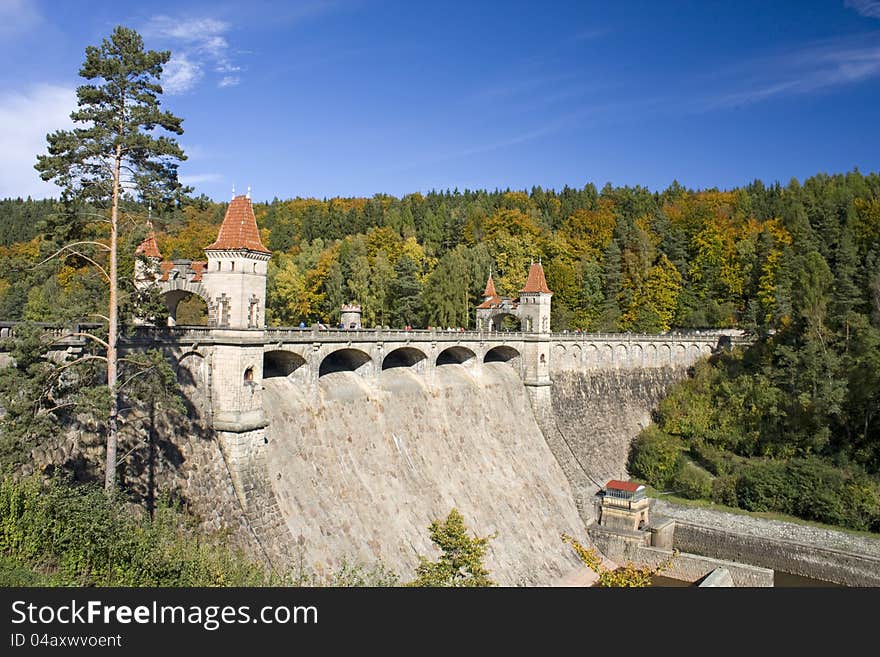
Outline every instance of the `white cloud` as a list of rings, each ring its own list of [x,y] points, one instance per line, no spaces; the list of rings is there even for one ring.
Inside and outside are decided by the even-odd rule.
[[[845,0],[845,6],[853,9],[862,16],[880,19],[880,0]]]
[[[880,77],[880,47],[861,37],[812,44],[798,51],[793,51],[773,59],[753,62],[749,68],[760,73],[750,80],[740,80],[738,86],[746,87],[733,93],[721,94],[707,101],[701,109],[713,109],[745,105],[778,97],[815,93],[862,82],[872,78]]]
[[[183,175],[179,176],[179,181],[184,185],[193,185],[211,182],[218,182],[223,180],[223,175],[216,173],[207,173],[201,174]]]
[[[46,135],[54,130],[71,128],[72,124],[69,115],[76,106],[76,98],[74,89],[49,85],[36,85],[26,92],[7,94],[0,98],[0,142],[3,146],[0,162],[0,197],[25,197],[29,195],[36,198],[42,198],[59,195],[59,190],[53,184],[42,181],[34,167],[37,155],[46,153],[47,148]]]
[[[33,0],[0,0],[0,36],[11,37],[22,33],[42,21],[42,17],[37,10]]]
[[[183,93],[193,88],[208,70],[223,76],[218,83],[219,87],[233,86],[239,82],[239,76],[228,75],[242,69],[231,60],[229,42],[225,36],[230,26],[226,22],[210,18],[197,18],[180,20],[164,15],[152,17],[143,30],[144,36],[166,42],[171,45],[173,56],[166,69],[166,75],[170,77],[175,76],[173,83],[165,82],[165,87],[169,93]]]
[[[171,94],[177,94],[184,93],[192,89],[203,76],[203,72],[201,67],[198,63],[193,61],[184,53],[173,55],[166,65],[161,81],[164,90]]]

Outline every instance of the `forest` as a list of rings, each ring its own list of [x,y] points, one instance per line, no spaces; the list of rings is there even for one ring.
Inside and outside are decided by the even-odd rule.
[[[273,251],[268,283],[267,317],[271,326],[337,322],[342,303],[361,303],[364,326],[474,326],[474,311],[491,270],[500,295],[518,296],[531,260],[541,260],[553,295],[552,330],[649,333],[737,326],[755,337],[754,347],[705,362],[661,404],[654,424],[635,441],[630,471],[658,488],[756,511],[775,511],[857,529],[880,530],[880,174],[854,172],[820,175],[785,185],[756,182],[733,190],[689,190],[676,183],[659,193],[637,186],[485,191],[451,190],[367,198],[298,198],[254,204],[264,243]],[[87,318],[107,307],[106,288],[89,263],[74,255],[45,262],[64,226],[65,214],[53,200],[0,199],[0,320],[66,321]],[[202,247],[213,241],[227,206],[202,196],[159,210],[128,203],[121,249],[121,281],[132,271],[134,250],[150,217],[164,258],[204,259]],[[130,285],[122,294],[122,306],[134,293]]]

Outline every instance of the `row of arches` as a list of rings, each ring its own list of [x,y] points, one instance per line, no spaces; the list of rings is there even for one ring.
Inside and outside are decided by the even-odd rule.
[[[627,344],[585,344],[587,345],[557,343],[552,346],[553,364],[556,369],[585,368],[633,367],[633,368],[691,364],[703,357],[712,353],[712,346],[708,344],[641,344],[637,343]]]
[[[344,348],[332,352],[323,358],[319,365],[318,377],[337,372],[348,371],[356,372],[368,369],[373,362],[372,358],[367,352],[353,348]],[[264,353],[263,378],[291,376],[307,364],[304,357],[291,351],[275,350]],[[385,355],[381,363],[381,371],[396,368],[421,368],[427,363],[428,357],[422,350],[412,347],[399,347]],[[456,345],[444,349],[435,359],[435,366],[456,365],[465,365],[477,360],[477,353],[466,347]],[[498,346],[489,350],[483,358],[483,362],[509,362],[519,358],[520,354],[516,349],[506,346]]]

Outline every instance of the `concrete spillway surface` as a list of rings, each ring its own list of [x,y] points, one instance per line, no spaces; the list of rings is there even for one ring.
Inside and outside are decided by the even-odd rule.
[[[412,578],[420,554],[434,560],[438,554],[429,540],[428,525],[457,507],[471,530],[479,535],[498,534],[490,543],[486,563],[496,582],[505,585],[550,585],[584,568],[559,536],[563,531],[580,537],[584,534],[568,482],[540,433],[520,378],[507,363],[486,363],[478,375],[459,365],[438,366],[430,381],[404,367],[384,370],[377,379],[367,379],[353,372],[335,372],[321,377],[317,386],[304,387],[285,377],[266,379],[264,403],[269,417],[269,475],[293,544],[301,544],[306,564],[332,571],[345,560],[369,564],[380,561],[406,579]]]

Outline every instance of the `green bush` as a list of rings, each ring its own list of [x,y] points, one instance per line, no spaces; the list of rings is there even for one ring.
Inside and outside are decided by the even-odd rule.
[[[792,503],[798,492],[792,488],[792,483],[786,475],[784,462],[755,462],[743,468],[736,483],[736,490],[738,505],[745,510],[760,512],[774,511],[784,513],[792,513]]]
[[[736,475],[723,475],[715,478],[712,483],[711,498],[713,502],[729,506],[736,507],[738,503],[736,489],[738,478]]]
[[[653,424],[640,433],[634,442],[630,452],[629,465],[629,472],[635,476],[642,478],[655,487],[662,488],[670,484],[677,470],[679,457],[684,449],[683,441],[660,430],[657,426]]]
[[[7,476],[0,483],[0,555],[19,568],[17,578],[30,569],[58,585],[81,586],[172,586],[265,585],[280,581],[260,564],[249,561],[244,556],[198,534],[185,514],[161,504],[152,519],[134,511],[125,502],[109,499],[99,487],[90,485],[70,486],[54,480],[44,484],[35,478],[17,481]]]
[[[707,498],[711,495],[713,478],[710,473],[682,456],[671,481],[671,486],[675,492],[689,499],[700,499]]]

